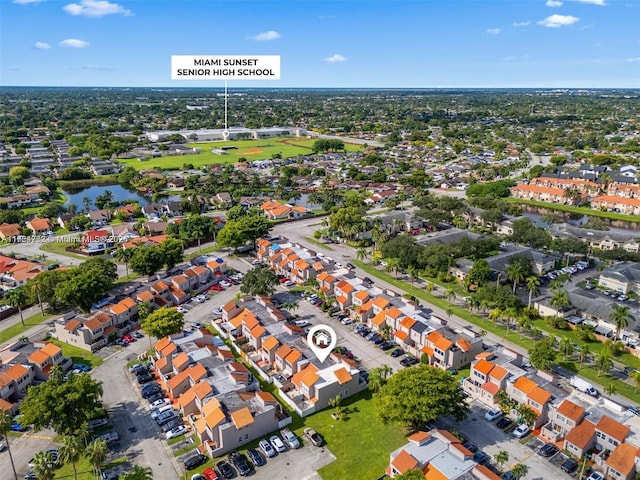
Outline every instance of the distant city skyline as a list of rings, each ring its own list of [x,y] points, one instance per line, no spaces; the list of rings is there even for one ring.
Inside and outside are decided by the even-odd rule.
[[[623,0],[422,1],[418,0],[272,1],[237,1],[47,0],[1,0],[0,86],[190,87],[223,87],[223,81],[171,81],[171,55],[281,55],[281,80],[272,81],[229,81],[229,88],[260,87],[277,88],[640,88],[640,2]]]

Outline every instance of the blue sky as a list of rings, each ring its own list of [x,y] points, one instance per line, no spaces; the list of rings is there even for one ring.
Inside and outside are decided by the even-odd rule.
[[[324,1],[112,0],[0,0],[0,85],[53,86],[221,87],[222,81],[171,81],[170,76],[171,55],[281,55],[281,79],[276,81],[229,81],[229,87],[360,87],[364,88],[501,87],[640,87],[640,0],[394,0]]]

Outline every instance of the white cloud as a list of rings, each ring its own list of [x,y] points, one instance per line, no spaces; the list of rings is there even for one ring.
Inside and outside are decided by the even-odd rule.
[[[86,47],[90,45],[89,42],[77,39],[66,39],[60,42],[59,41],[59,46],[63,47],[74,48],[82,48]]]
[[[486,30],[486,33],[490,35],[496,35],[500,34],[501,30],[500,28],[491,28]]]
[[[546,2],[546,6],[551,7],[559,7],[563,5],[563,3],[562,1],[554,0],[547,0]]]
[[[525,21],[521,22],[514,22],[512,25],[515,27],[523,27],[527,26],[531,24],[531,21]]]
[[[345,62],[347,61],[347,58],[339,54],[335,54],[331,56],[324,59],[323,61],[330,63],[334,63]]]
[[[579,3],[590,4],[600,6],[605,6],[608,4],[604,1],[606,0],[571,0]]]
[[[555,14],[547,17],[543,20],[536,22],[540,25],[550,28],[557,28],[571,25],[579,21],[579,18],[569,15],[563,15]]]
[[[77,16],[98,17],[102,17],[107,15],[120,14],[127,16],[133,15],[131,11],[116,3],[111,3],[106,0],[80,0],[80,3],[71,3],[63,7],[63,10],[72,15]]]
[[[640,62],[640,57],[636,57],[634,58],[627,58],[627,62]]]
[[[282,36],[279,32],[272,30],[268,30],[270,31],[262,32],[252,37],[249,37],[253,40],[258,41],[269,41],[278,39]]]
[[[48,43],[37,41],[34,45],[35,48],[43,50],[51,48],[51,47]]]
[[[17,4],[34,4],[42,2],[44,0],[12,0],[12,3]]]
[[[110,71],[111,71],[115,70],[111,67],[103,65],[88,64],[81,67],[83,68],[81,69],[88,70]]]

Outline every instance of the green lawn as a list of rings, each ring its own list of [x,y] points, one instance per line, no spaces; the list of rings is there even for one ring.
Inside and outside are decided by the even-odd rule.
[[[74,363],[83,363],[88,365],[92,367],[96,367],[102,364],[103,360],[90,352],[86,350],[61,342],[57,340],[52,340],[52,342],[61,347],[64,356],[71,358]]]
[[[52,317],[51,315],[44,315],[40,312],[35,315],[24,319],[25,321],[25,327],[20,323],[14,325],[5,329],[0,332],[0,343],[3,343],[14,337],[20,336],[24,332],[29,329],[44,322]]]
[[[119,160],[123,165],[132,167],[138,170],[153,168],[170,169],[181,169],[187,162],[197,168],[210,164],[234,163],[243,157],[250,161],[257,160],[271,159],[272,155],[279,154],[284,158],[312,154],[311,148],[315,140],[285,137],[283,138],[272,138],[257,140],[244,140],[220,142],[191,143],[187,146],[201,148],[203,153],[191,155],[168,156],[141,161],[137,159],[125,159]],[[211,150],[225,146],[237,146],[236,150],[230,150],[224,155],[214,154]],[[347,151],[358,151],[363,149],[361,145],[345,144]]]
[[[312,237],[305,237],[306,240],[315,245],[326,250],[331,251],[334,249],[325,244],[317,240]]]
[[[76,465],[76,472],[78,473],[77,480],[95,480],[96,475],[87,459],[83,457]],[[55,471],[55,479],[74,479],[73,466],[70,462]],[[127,461],[126,457],[120,457],[102,467],[103,471],[125,464]]]
[[[596,210],[586,207],[582,207],[550,203],[532,200],[527,200],[510,197],[505,199],[512,203],[527,205],[554,210],[601,218],[631,222],[640,223],[640,216],[623,214],[621,213]]]
[[[69,242],[49,242],[41,244],[41,251],[48,252],[84,260],[88,259],[90,257],[72,253],[65,250],[65,248],[70,246],[79,245]]]
[[[529,350],[535,341],[524,336],[512,325],[509,330],[503,325],[492,321],[483,316],[477,315],[460,306],[451,304],[444,298],[430,293],[416,286],[396,279],[392,276],[356,259],[351,261],[372,276],[375,276],[416,297],[444,310],[450,310],[453,314],[473,324],[482,330],[495,334],[503,339]],[[640,395],[635,387],[625,382],[612,377],[608,373],[604,373],[600,376],[595,368],[589,365],[580,366],[578,362],[571,358],[565,361],[559,353],[555,363],[576,372],[603,387],[613,385],[617,393],[640,403]],[[574,343],[582,345],[584,342],[579,341],[573,331],[553,329],[547,322],[541,319],[533,322],[537,328],[561,338],[565,336],[569,337]],[[640,360],[629,353],[624,353],[615,359],[626,365],[640,369]],[[588,345],[594,353],[598,353],[602,348],[602,344],[598,342],[592,342]]]

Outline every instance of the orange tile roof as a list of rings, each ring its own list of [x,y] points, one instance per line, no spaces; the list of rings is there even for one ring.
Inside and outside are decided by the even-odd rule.
[[[628,198],[620,197],[605,195],[600,195],[591,200],[592,203],[603,202],[603,203],[618,204],[633,206],[640,206],[640,199],[636,198]]]
[[[301,387],[302,381],[304,377],[312,372],[316,373],[318,369],[314,365],[310,363],[302,370],[298,372],[292,376],[291,381],[299,388]]]
[[[307,371],[305,375],[301,378],[300,383],[310,388],[321,378],[315,370],[309,370],[311,371]]]
[[[219,406],[218,408],[214,409],[210,414],[205,417],[206,426],[210,428],[214,428],[218,425],[226,420],[225,414]]]
[[[183,408],[196,399],[196,398],[201,399],[205,398],[208,395],[213,393],[212,386],[208,382],[204,381],[200,381],[187,390],[186,392],[179,397],[178,401],[178,405]]]
[[[36,231],[46,230],[50,230],[51,228],[51,224],[49,220],[45,218],[41,218],[35,217],[26,223]]]
[[[287,355],[284,360],[288,363],[293,364],[303,357],[302,353],[298,350],[294,348],[287,354]]]
[[[373,304],[374,303],[370,300],[367,301],[367,302],[363,304],[361,308],[359,310],[362,312],[366,312],[372,308]]]
[[[41,350],[37,350],[30,355],[28,356],[28,360],[32,363],[33,363],[39,366],[43,363],[50,359],[50,356]]]
[[[449,478],[438,470],[435,466],[431,464],[424,465],[423,472],[426,480],[449,480]]]
[[[369,297],[369,293],[365,290],[360,290],[354,294],[354,297],[362,302],[365,302]]]
[[[340,368],[335,370],[334,373],[340,385],[342,385],[352,380],[352,377],[348,371],[343,367]]]
[[[431,347],[424,345],[420,350],[421,353],[427,355],[428,357],[432,357],[434,352],[433,353],[433,349]]]
[[[168,337],[164,337],[156,342],[155,347],[156,350],[161,350],[165,348],[168,345],[172,343],[172,340]]]
[[[386,319],[386,310],[381,310],[380,312],[371,319],[372,324],[377,325],[375,326],[380,326],[385,323]]]
[[[512,191],[521,191],[539,193],[546,193],[551,195],[562,196],[564,195],[564,190],[560,188],[555,188],[538,185],[520,184],[512,187]]]
[[[594,424],[586,420],[584,420],[574,428],[568,433],[566,437],[566,441],[576,446],[581,449],[586,448],[591,441],[595,435],[595,428]]]
[[[4,372],[7,376],[16,381],[24,377],[29,371],[27,368],[19,364],[15,364],[10,367]]]
[[[378,307],[383,309],[387,307],[389,305],[389,301],[383,297],[379,296],[375,298],[375,300],[373,302],[374,305]]]
[[[92,331],[98,330],[97,329],[102,326],[102,323],[99,318],[97,318],[97,316],[85,321],[83,325]]]
[[[316,280],[320,282],[323,282],[329,275],[329,273],[327,272],[323,272],[318,275],[317,274]]]
[[[429,432],[419,431],[415,433],[408,437],[408,440],[411,441],[416,442],[420,444],[421,443],[425,440],[431,437],[431,435]]]
[[[279,342],[274,336],[270,336],[263,340],[262,345],[263,350],[268,351],[269,351],[278,346]]]
[[[255,328],[251,329],[250,334],[250,336],[256,339],[260,338],[261,337],[266,334],[266,331],[263,326],[259,325],[258,324]]]
[[[459,347],[461,351],[466,352],[470,351],[472,347],[471,343],[465,338],[460,338],[456,340],[455,344]]]
[[[13,404],[1,398],[0,399],[0,410],[7,411],[11,410],[13,408]]]
[[[493,396],[497,394],[500,389],[501,388],[497,385],[491,382],[487,382],[483,384],[481,388],[489,393]]]
[[[13,379],[1,372],[0,373],[0,389],[1,389],[13,382]]]
[[[481,373],[485,375],[489,375],[490,371],[494,368],[494,364],[484,359],[481,359],[473,365],[472,369]]]
[[[248,407],[244,407],[231,413],[230,415],[233,422],[235,426],[238,430],[249,425],[255,421],[252,414]]]
[[[163,357],[155,361],[155,363],[156,369],[161,370],[166,366],[170,357]]]
[[[403,341],[407,339],[409,335],[408,334],[407,332],[400,330],[395,332],[395,337]]]
[[[389,318],[397,319],[403,315],[403,314],[397,307],[393,306],[391,306],[387,311],[387,316],[391,317]],[[415,319],[412,324],[415,323]],[[409,318],[411,317],[406,317]]]
[[[184,352],[182,352],[172,358],[172,363],[174,368],[176,369],[180,369],[180,367],[184,365],[189,363],[189,359],[188,355]]]
[[[218,399],[214,397],[212,397],[203,405],[202,410],[202,415],[205,417],[209,415],[215,411],[216,410],[221,408],[221,405]]]
[[[543,405],[548,402],[551,397],[551,393],[544,389],[538,386],[534,387],[528,394],[528,398],[538,404]]]
[[[514,388],[515,388],[527,395],[538,385],[527,377],[521,376],[514,383]]]
[[[276,404],[278,403],[276,399],[271,393],[262,391],[257,391],[256,394],[265,404],[267,404],[271,403]]]
[[[436,347],[440,350],[445,351],[449,350],[453,345],[453,342],[443,336],[440,336],[442,337],[435,342],[434,343],[435,347]]]
[[[566,418],[576,422],[583,416],[585,412],[584,408],[574,403],[567,399],[564,399],[557,409],[557,413],[561,415]]]
[[[419,465],[417,460],[413,457],[407,452],[403,448],[391,462],[392,467],[393,466],[395,470],[402,474],[409,470],[415,469]]]
[[[284,360],[289,353],[290,353],[292,349],[287,345],[285,344],[280,347],[276,352],[276,357],[278,357]]]
[[[21,233],[20,226],[17,224],[13,224],[3,223],[0,227],[0,232],[4,237],[19,236]]]
[[[226,312],[229,312],[235,308],[237,308],[237,305],[235,301],[231,300],[224,305],[222,306],[222,310]]]
[[[496,474],[487,467],[484,465],[476,465],[475,467],[474,465],[474,470],[478,472],[478,476],[479,474],[483,479],[492,480],[501,480],[500,476]]]
[[[49,342],[45,344],[45,346],[40,350],[42,351],[51,357],[53,357],[58,354],[62,352],[62,349],[57,345],[53,343]]]
[[[632,472],[635,466],[635,457],[639,448],[625,442],[619,445],[610,455],[605,463],[611,468],[622,475],[623,478],[628,477]]]
[[[407,329],[410,329],[416,322],[415,318],[409,317],[408,316],[404,318],[403,319],[400,323],[401,326]]]
[[[151,302],[154,298],[152,293],[148,290],[145,290],[137,294],[137,298],[142,302]]]
[[[504,367],[497,365],[495,365],[491,371],[490,370],[489,376],[497,380],[501,380],[506,377],[509,373]]]
[[[596,425],[596,429],[617,440],[620,442],[622,442],[629,432],[630,428],[605,415],[600,420]]]
[[[335,288],[340,290],[344,293],[346,294],[350,293],[356,289],[351,285],[351,284],[344,280],[342,280],[337,284],[336,284]]]
[[[346,303],[348,300],[349,299],[345,296],[340,296],[336,299],[337,303],[342,304]]]

